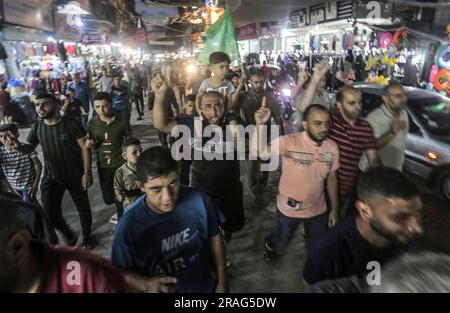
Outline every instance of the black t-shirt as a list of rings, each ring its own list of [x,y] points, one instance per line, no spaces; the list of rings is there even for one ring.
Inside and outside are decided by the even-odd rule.
[[[80,179],[83,174],[83,163],[82,152],[77,140],[85,137],[86,133],[82,128],[80,123],[70,118],[64,116],[59,123],[52,125],[48,125],[42,120],[37,121],[32,127],[27,140],[30,144],[41,144],[44,160],[44,177],[50,179],[64,182],[71,179]]]
[[[202,190],[206,192],[216,199],[226,198],[230,196],[228,190],[234,190],[230,187],[239,183],[240,172],[239,163],[234,147],[234,142],[231,133],[227,133],[226,125],[233,120],[239,120],[234,114],[228,114],[225,119],[224,125],[221,127],[223,135],[221,141],[218,133],[216,139],[214,131],[210,136],[204,137],[197,142],[195,138],[191,137],[189,142],[191,146],[191,160],[193,160],[193,166],[192,171],[194,184],[200,186]],[[177,125],[184,125],[188,127],[192,137],[195,134],[194,129],[194,117],[176,117]],[[208,126],[208,122],[203,120],[203,130]],[[196,153],[201,156],[201,160],[195,160]],[[218,156],[222,156],[222,159],[212,159],[213,156]]]
[[[356,218],[353,216],[344,220],[328,231],[314,246],[307,257],[303,272],[303,277],[308,284],[313,284],[321,281],[352,276],[353,274],[363,279],[373,268],[367,269],[368,262],[377,261],[381,266],[388,261],[400,254],[403,251],[398,247],[392,247],[380,249],[372,246],[360,234],[356,226]]]

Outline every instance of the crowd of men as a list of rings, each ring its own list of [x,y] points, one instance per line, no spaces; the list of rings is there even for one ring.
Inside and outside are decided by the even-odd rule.
[[[429,281],[436,276],[450,278],[449,256],[428,252],[415,252],[411,246],[423,232],[419,189],[402,172],[408,122],[405,107],[407,100],[403,86],[394,83],[385,87],[382,105],[365,119],[361,118],[362,104],[361,92],[349,85],[338,90],[335,105],[323,92],[323,81],[329,71],[328,60],[324,59],[315,66],[313,73],[298,73],[295,104],[301,113],[300,131],[285,134],[280,105],[261,72],[248,73],[244,67],[234,84],[226,78],[230,75],[230,58],[223,51],[210,54],[208,69],[212,75],[199,84],[198,94],[176,94],[170,80],[159,71],[151,75],[151,97],[145,97],[137,71],[132,71],[130,85],[124,84],[120,73],[111,78],[107,68],[99,81],[99,88],[92,97],[79,74],[75,74],[75,87],[67,89],[67,97],[63,103],[51,93],[45,92],[36,96],[35,107],[39,120],[33,125],[27,139],[20,139],[17,125],[8,123],[0,126],[0,161],[3,173],[0,218],[0,291],[19,292],[188,292],[217,293],[230,291],[227,272],[231,264],[226,252],[234,233],[245,229],[244,190],[248,192],[256,209],[263,206],[262,195],[267,184],[269,170],[281,169],[273,228],[261,248],[261,256],[273,267],[302,223],[305,230],[306,261],[298,279],[300,289],[309,292],[359,292],[371,290],[367,279],[371,261],[386,266],[390,276],[374,291],[450,291],[448,280]],[[92,211],[87,192],[93,181],[92,150],[95,154],[98,178],[105,205],[115,205],[117,213],[110,221],[116,224],[110,261],[88,252],[98,243],[92,233]],[[161,144],[142,151],[140,138],[134,138],[130,125],[131,102],[135,103],[139,121],[144,115],[144,101],[151,98],[152,124],[160,133]],[[78,211],[82,231],[81,245],[74,249],[80,239],[63,218],[62,199],[67,189]],[[81,271],[76,279],[67,279],[75,267]],[[241,164],[246,177],[247,186],[241,183]],[[419,287],[410,282],[418,279],[427,282]],[[181,99],[185,106],[180,110],[177,102]],[[41,157],[35,151],[39,145],[42,151]],[[88,120],[88,111],[96,112]],[[40,203],[36,194],[40,188]]]

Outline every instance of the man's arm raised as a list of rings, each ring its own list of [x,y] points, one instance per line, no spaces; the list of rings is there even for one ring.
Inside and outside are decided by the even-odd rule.
[[[267,140],[260,139],[262,135],[267,123],[271,117],[271,113],[270,109],[266,106],[266,97],[263,97],[261,108],[255,113],[256,129],[255,133],[251,136],[250,145],[250,152],[253,156],[258,157],[265,160],[269,159],[271,156],[271,145],[267,144]]]
[[[154,77],[151,83],[152,89],[155,94],[155,99],[153,111],[153,119],[154,127],[164,133],[170,134],[172,130],[177,124],[175,120],[169,121],[168,116],[167,108],[164,104],[165,97],[166,91],[168,87],[164,80],[162,78],[160,74],[159,74]]]

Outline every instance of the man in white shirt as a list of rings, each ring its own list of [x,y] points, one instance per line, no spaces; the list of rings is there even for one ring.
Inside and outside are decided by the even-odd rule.
[[[408,114],[405,108],[408,100],[403,86],[397,83],[393,83],[384,88],[384,94],[382,97],[384,104],[374,110],[368,115],[367,119],[373,130],[377,145],[378,155],[384,166],[393,168],[401,171],[403,167],[407,136],[409,128],[409,123]]]

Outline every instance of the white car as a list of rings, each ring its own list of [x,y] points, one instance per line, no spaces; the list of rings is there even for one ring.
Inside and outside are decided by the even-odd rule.
[[[407,110],[410,122],[406,148],[404,169],[409,172],[424,178],[430,186],[435,187],[438,192],[448,201],[450,201],[450,99],[438,93],[413,87],[404,87],[408,98]],[[386,86],[370,83],[355,83],[353,86],[361,91],[363,96],[363,116],[365,117],[370,111],[382,104],[382,100],[383,88]]]

